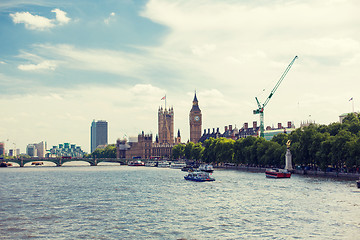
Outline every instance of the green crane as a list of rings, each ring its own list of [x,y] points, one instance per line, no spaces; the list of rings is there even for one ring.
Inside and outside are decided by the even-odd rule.
[[[258,109],[254,110],[253,109],[253,114],[260,114],[260,137],[264,137],[264,109],[266,105],[267,105],[271,98],[274,94],[285,77],[295,61],[298,57],[299,56],[295,56],[286,69],[273,89],[268,97],[263,104],[260,103],[257,97],[255,97],[256,101],[257,101]]]

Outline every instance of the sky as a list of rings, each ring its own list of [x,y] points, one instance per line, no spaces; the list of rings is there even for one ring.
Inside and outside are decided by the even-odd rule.
[[[167,108],[173,106],[175,114],[174,130],[180,129],[183,143],[189,139],[189,115],[195,90],[203,118],[203,129],[219,127],[222,131],[227,124],[241,128],[245,122],[259,121],[259,115],[253,115],[253,110],[257,108],[255,97],[264,102],[292,59],[298,56],[291,69],[264,110],[265,126],[274,126],[292,121],[297,128],[302,121],[314,121],[320,124],[328,124],[339,121],[339,114],[360,110],[360,19],[359,14],[360,2],[356,0],[187,0],[102,0],[1,0],[0,5],[0,142],[4,142],[6,149],[17,148],[24,152],[28,144],[46,141],[49,148],[60,143],[68,142],[81,146],[87,153],[90,148],[90,126],[93,119],[108,121],[110,145],[120,138],[135,136],[141,132],[157,134],[157,111],[166,102],[160,99],[166,95]]]

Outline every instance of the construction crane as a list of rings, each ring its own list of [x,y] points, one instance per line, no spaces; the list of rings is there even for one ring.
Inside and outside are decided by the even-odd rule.
[[[257,101],[258,109],[254,110],[253,109],[253,114],[260,114],[260,137],[264,137],[264,109],[274,94],[285,77],[295,61],[298,57],[299,56],[295,56],[293,60],[290,63],[284,72],[275,86],[272,90],[270,94],[263,104],[260,103],[257,97],[255,97],[256,101]]]

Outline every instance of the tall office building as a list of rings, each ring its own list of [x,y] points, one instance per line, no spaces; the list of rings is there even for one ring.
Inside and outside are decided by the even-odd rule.
[[[108,143],[108,124],[106,121],[102,120],[96,121],[94,119],[91,125],[91,152],[92,152],[100,145],[107,145]]]

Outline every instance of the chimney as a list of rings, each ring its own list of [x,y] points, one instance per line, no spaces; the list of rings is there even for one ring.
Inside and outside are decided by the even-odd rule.
[[[229,127],[225,126],[225,132],[227,132],[228,128]]]
[[[257,127],[257,121],[253,121],[253,128],[256,129]]]
[[[232,131],[232,125],[229,125],[229,131]]]
[[[210,128],[208,128],[208,134],[210,134]]]
[[[213,128],[213,130],[212,134],[215,134],[215,128]]]
[[[288,121],[287,126],[288,128],[292,128],[292,122],[290,121]]]
[[[219,128],[217,128],[217,133],[221,133],[219,131]]]
[[[202,135],[206,135],[206,129],[204,129],[204,134]]]
[[[283,128],[281,123],[278,123],[278,129],[282,129]]]
[[[248,122],[244,123],[244,129],[246,129],[247,131],[248,127],[248,123],[246,123]]]

